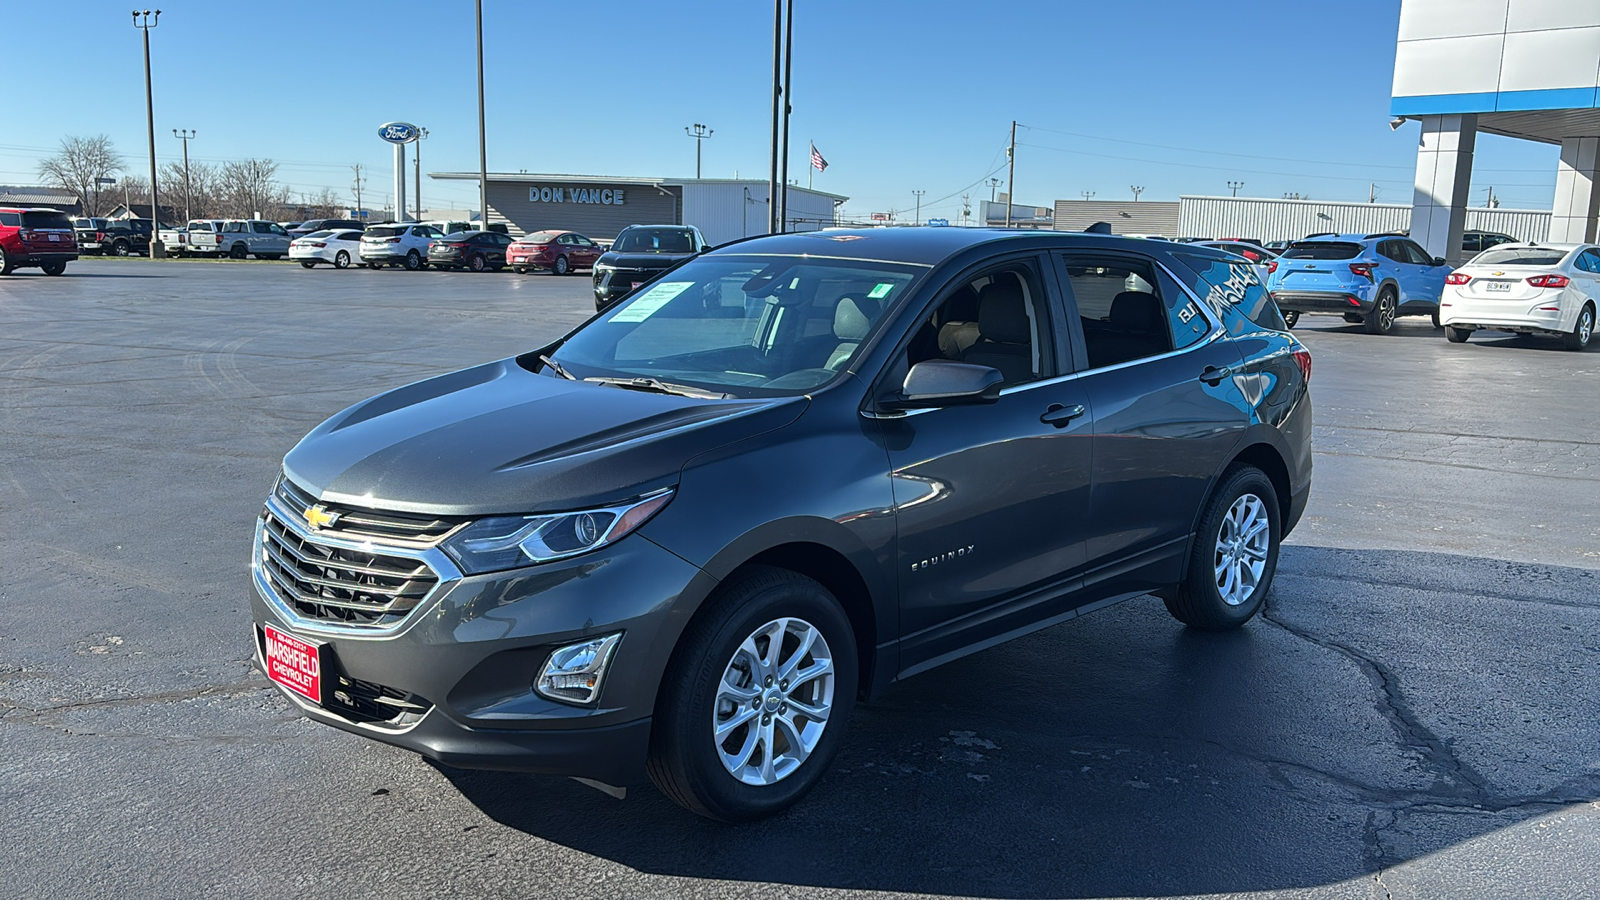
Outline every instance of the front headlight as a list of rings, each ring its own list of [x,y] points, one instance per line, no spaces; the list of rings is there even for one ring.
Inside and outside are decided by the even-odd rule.
[[[544,515],[490,517],[471,523],[440,546],[468,574],[479,574],[557,560],[591,551],[615,542],[635,530],[667,504],[673,494],[672,489],[664,489],[628,503],[604,508]]]
[[[594,264],[593,268],[595,272],[610,272],[616,270],[616,266],[605,263],[598,262]]]

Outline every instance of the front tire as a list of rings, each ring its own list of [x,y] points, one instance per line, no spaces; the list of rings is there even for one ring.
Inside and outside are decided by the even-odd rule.
[[[1596,312],[1593,304],[1586,304],[1579,314],[1573,332],[1561,336],[1563,349],[1574,351],[1581,351],[1587,348],[1592,339],[1595,326]]]
[[[3,247],[0,247],[0,276],[10,275],[14,271],[14,267]]]
[[[1398,307],[1397,295],[1393,289],[1386,287],[1380,291],[1371,313],[1364,318],[1365,331],[1369,334],[1379,335],[1390,333],[1393,329]]]
[[[1291,310],[1289,311],[1283,311],[1282,315],[1287,328],[1292,330],[1297,324],[1300,318],[1301,313],[1297,310]]]
[[[351,259],[348,252],[342,250],[337,252],[333,264],[336,269],[345,269],[349,267],[351,263]]]
[[[855,635],[847,616],[832,593],[811,578],[778,567],[750,566],[722,584],[682,640],[665,675],[656,711],[648,763],[650,778],[673,801],[702,816],[725,822],[747,821],[772,815],[792,806],[819,781],[842,742],[857,690],[858,674]]]
[[[1460,328],[1453,326],[1444,326],[1445,334],[1448,342],[1453,343],[1465,343],[1473,332],[1473,329],[1465,328]]]
[[[1240,627],[1258,612],[1271,586],[1281,543],[1281,513],[1275,487],[1262,471],[1246,464],[1228,469],[1207,504],[1194,540],[1185,580],[1162,596],[1170,614],[1185,625],[1204,630],[1222,630]]]

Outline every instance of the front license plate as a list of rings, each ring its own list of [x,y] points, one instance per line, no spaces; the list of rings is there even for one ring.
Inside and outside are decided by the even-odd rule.
[[[1486,291],[1491,292],[1510,292],[1512,287],[1512,283],[1504,281],[1490,281],[1485,284]]]
[[[322,703],[322,645],[304,641],[267,624],[263,626],[264,634],[266,673],[271,680],[319,705]]]

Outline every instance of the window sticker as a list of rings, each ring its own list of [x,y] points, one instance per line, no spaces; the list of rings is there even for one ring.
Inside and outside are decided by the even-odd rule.
[[[610,322],[631,323],[643,322],[669,302],[695,283],[693,282],[665,282],[656,285],[632,301],[609,320]]]
[[[879,283],[866,295],[871,299],[882,299],[888,295],[893,289],[895,285],[892,283]]]

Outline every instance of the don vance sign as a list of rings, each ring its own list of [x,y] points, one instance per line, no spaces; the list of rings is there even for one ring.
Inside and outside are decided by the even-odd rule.
[[[603,205],[624,205],[624,190],[584,188],[542,187],[534,186],[529,188],[529,202],[594,204]]]

